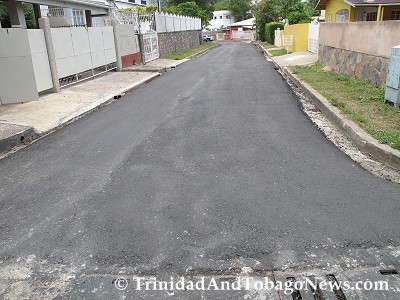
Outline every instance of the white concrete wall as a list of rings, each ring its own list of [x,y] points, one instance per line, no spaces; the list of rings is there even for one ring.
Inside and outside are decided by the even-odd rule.
[[[52,88],[53,84],[50,70],[50,66],[44,34],[43,29],[29,29],[28,32],[28,36],[33,65],[35,78],[38,92],[44,91]]]
[[[201,30],[201,20],[197,18],[188,17],[176,15],[165,13],[155,13],[156,28],[157,32],[163,33],[166,32],[189,31],[188,30]]]
[[[0,100],[0,104],[27,102],[39,99],[35,77],[30,46],[29,45],[28,30],[18,28],[0,29]]]
[[[111,63],[116,62],[116,57],[113,30],[112,26],[106,27],[94,27],[86,28],[82,27],[62,28],[51,28],[51,32],[58,74],[59,78],[61,78],[72,75]]]
[[[235,21],[230,11],[224,10],[222,11],[214,11],[212,21],[211,19],[210,24],[207,28],[211,30],[217,30],[222,28],[220,27],[227,27],[231,25],[233,23],[235,23]],[[230,16],[230,20],[229,18]]]

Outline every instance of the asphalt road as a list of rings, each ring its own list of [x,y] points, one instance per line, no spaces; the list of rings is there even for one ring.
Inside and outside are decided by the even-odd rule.
[[[241,43],[225,43],[201,57],[186,63],[117,101],[1,160],[0,260],[3,265],[18,266],[19,262],[29,260],[29,265],[43,273],[50,272],[52,266],[61,265],[76,273],[88,274],[92,272],[112,273],[122,269],[153,274],[227,268],[245,262],[270,270],[283,262],[323,249],[326,253],[400,245],[400,185],[378,178],[365,171],[329,142],[302,112],[298,100],[286,83],[253,45]]]

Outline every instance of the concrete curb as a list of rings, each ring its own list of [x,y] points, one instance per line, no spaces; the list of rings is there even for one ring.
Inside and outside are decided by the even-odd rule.
[[[51,129],[43,132],[41,132],[33,128],[26,127],[28,129],[23,131],[15,134],[5,139],[0,139],[0,153],[3,153],[12,150],[12,148],[16,147],[25,142],[30,142],[53,132],[87,115],[101,107],[106,105],[120,98],[127,93],[132,91],[144,85],[153,80],[161,74],[157,72],[146,78],[138,82],[133,83],[127,87],[120,90],[113,94],[110,94],[95,101],[83,107],[77,111],[58,121],[58,123],[53,125]],[[21,136],[23,137],[21,140]]]
[[[308,98],[313,101],[316,106],[323,112],[325,116],[343,132],[361,151],[369,154],[375,159],[400,171],[400,151],[394,149],[387,145],[381,143],[366,132],[359,125],[343,116],[339,109],[334,106],[323,96],[293,73],[286,67],[281,67],[271,58],[266,50],[257,44],[272,61],[278,69],[280,69],[282,73],[307,95]]]
[[[0,154],[5,153],[11,150],[15,147],[23,143],[28,143],[38,138],[39,136],[35,131],[33,127],[21,126],[19,127],[25,127],[25,128],[15,133],[14,134],[2,139],[0,139]]]
[[[374,158],[381,162],[386,164],[400,171],[400,151],[394,149],[387,145],[381,143],[366,132],[356,123],[344,117],[338,108],[329,103],[329,101],[319,93],[307,84],[300,80],[300,78],[293,74],[286,68],[281,68],[282,72],[306,94],[308,98],[312,100],[319,109],[327,116],[329,120],[337,126],[360,150],[369,154]]]
[[[188,58],[189,60],[194,59],[203,55],[215,48],[221,45],[217,44],[219,43],[214,43],[212,47],[205,49],[199,52],[188,57],[187,56],[187,60]]]

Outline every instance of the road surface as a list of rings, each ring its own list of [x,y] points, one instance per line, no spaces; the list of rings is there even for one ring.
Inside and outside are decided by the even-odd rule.
[[[115,102],[45,137],[0,161],[1,200],[0,221],[0,278],[6,280],[4,291],[10,293],[12,281],[17,285],[27,276],[33,280],[53,276],[71,276],[78,280],[82,275],[127,273],[166,276],[188,272],[204,273],[246,266],[263,270],[306,264],[313,266],[330,261],[340,263],[346,255],[353,255],[365,264],[377,262],[369,248],[380,252],[385,263],[397,263],[388,253],[400,245],[400,185],[376,177],[365,171],[327,140],[302,111],[298,100],[288,85],[254,45],[241,43],[224,43],[208,53],[177,68]]]

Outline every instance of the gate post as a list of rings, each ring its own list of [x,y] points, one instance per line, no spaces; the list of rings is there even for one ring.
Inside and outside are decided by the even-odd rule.
[[[119,38],[118,25],[119,25],[115,20],[111,20],[111,24],[113,28],[114,41],[115,45],[116,57],[116,70],[117,72],[121,72],[122,70],[122,62],[120,45]]]
[[[53,85],[52,91],[58,93],[61,89],[58,74],[56,62],[56,59],[53,46],[50,23],[48,18],[38,18],[39,28],[43,30],[46,44],[49,63],[50,67],[50,71],[52,79]]]
[[[139,47],[141,56],[141,59],[144,66],[146,63],[145,55],[144,42],[143,34],[139,33],[137,36],[138,36]]]

